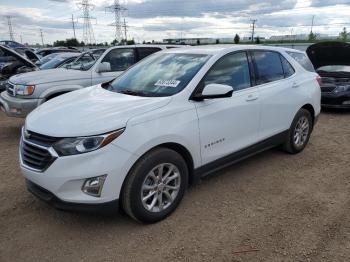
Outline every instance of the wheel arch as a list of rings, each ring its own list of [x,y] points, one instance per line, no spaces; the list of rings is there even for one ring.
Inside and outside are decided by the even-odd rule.
[[[306,110],[310,112],[312,119],[312,123],[314,126],[315,122],[315,112],[314,107],[310,104],[306,104],[301,107],[301,108]]]
[[[138,158],[132,165],[129,170],[128,173],[124,179],[124,180],[121,187],[121,192],[123,191],[128,175],[129,177],[130,171],[138,162],[139,160],[140,159],[147,154],[152,151],[159,148],[166,148],[174,151],[181,155],[185,161],[188,168],[188,174],[189,184],[191,184],[195,181],[194,174],[195,174],[194,169],[194,161],[192,156],[189,150],[184,146],[179,143],[173,142],[165,142],[167,143],[162,143],[154,146],[149,149],[141,155]]]

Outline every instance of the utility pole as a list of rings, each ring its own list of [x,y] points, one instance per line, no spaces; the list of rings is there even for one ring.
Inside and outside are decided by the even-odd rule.
[[[15,40],[14,38],[14,34],[12,26],[11,17],[12,16],[6,16],[7,19],[9,32],[10,40],[14,41]]]
[[[312,16],[312,20],[310,33],[311,35],[313,32],[314,21],[315,15]]]
[[[40,29],[40,35],[42,43],[43,48],[44,47],[43,34],[42,29]]]
[[[78,39],[76,37],[75,26],[74,17],[72,13],[72,24],[74,36],[74,39]]]
[[[79,18],[83,18],[84,19],[83,28],[83,40],[85,44],[95,44],[96,42],[94,35],[93,29],[91,23],[91,19],[96,19],[90,16],[90,11],[93,10],[94,6],[88,2],[90,1],[88,0],[81,0],[77,5],[83,12],[83,16]]]
[[[20,39],[22,45],[23,44],[22,35],[20,35]]]
[[[125,41],[127,42],[127,27],[128,27],[126,22],[124,17],[124,24],[123,25],[125,37]]]
[[[122,5],[119,0],[114,0],[114,2],[112,5],[108,6],[105,8],[106,12],[109,12],[114,14],[114,23],[113,23],[110,25],[115,27],[115,40],[119,42],[121,42],[123,35],[123,29],[122,29],[123,27],[125,32],[125,18],[124,21],[124,26],[122,23],[121,19],[127,9],[123,6]]]
[[[257,19],[251,19],[252,24],[252,28],[251,41],[254,42],[254,38],[255,28],[255,24],[257,21]]]

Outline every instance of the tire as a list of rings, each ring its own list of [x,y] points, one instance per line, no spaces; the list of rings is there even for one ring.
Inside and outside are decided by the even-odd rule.
[[[287,152],[291,154],[296,154],[301,152],[306,146],[309,140],[311,133],[313,129],[313,124],[312,117],[309,111],[305,109],[300,109],[294,118],[289,131],[287,138],[282,148]]]
[[[188,184],[188,168],[184,159],[176,152],[170,149],[164,148],[158,148],[153,150],[141,157],[130,171],[124,183],[121,195],[121,203],[124,210],[129,216],[137,221],[145,223],[154,223],[164,219],[176,209],[182,199]],[[162,180],[158,174],[162,174]]]

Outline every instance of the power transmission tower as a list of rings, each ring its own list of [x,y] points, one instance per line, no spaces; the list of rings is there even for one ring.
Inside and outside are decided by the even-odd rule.
[[[71,17],[72,21],[72,24],[74,36],[74,39],[76,39],[75,25],[73,13],[72,15],[72,19]]]
[[[40,34],[42,45],[43,46],[44,46],[43,35],[42,29],[40,29]]]
[[[83,40],[85,44],[95,44],[96,42],[94,35],[93,29],[91,23],[91,19],[96,19],[90,16],[90,11],[93,10],[94,6],[88,2],[90,1],[88,0],[82,0],[80,1],[82,2],[78,3],[78,7],[83,11],[83,16],[79,18],[83,18],[84,19],[83,28]]]
[[[124,13],[128,9],[121,5],[121,4],[119,0],[114,0],[114,3],[106,8],[106,11],[114,14],[114,23],[113,23],[110,25],[115,27],[115,40],[119,42],[121,42],[123,37],[123,26],[125,31],[126,30],[125,23],[125,18],[124,21],[124,26],[121,20],[124,15]]]
[[[253,19],[251,20],[252,24],[252,28],[251,41],[254,42],[254,38],[255,28],[255,24],[257,21],[257,19]]]
[[[12,26],[11,17],[12,16],[6,16],[8,24],[9,32],[10,40],[14,41],[15,40],[14,38],[14,34]]]

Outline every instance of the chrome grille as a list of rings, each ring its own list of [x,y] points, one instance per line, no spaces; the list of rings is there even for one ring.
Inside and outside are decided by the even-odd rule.
[[[42,172],[46,170],[55,160],[57,157],[56,151],[55,153],[51,145],[59,139],[35,133],[30,131],[26,131],[22,130],[22,135],[20,147],[20,152],[21,162],[23,166],[27,168],[35,171]]]
[[[15,87],[12,83],[8,82],[7,81],[6,88],[7,92],[10,96],[14,96],[16,95],[15,92]]]
[[[334,91],[334,89],[338,86],[350,85],[350,78],[340,78],[330,77],[326,76],[328,77],[322,77],[322,82],[321,91],[326,93],[330,93]]]

